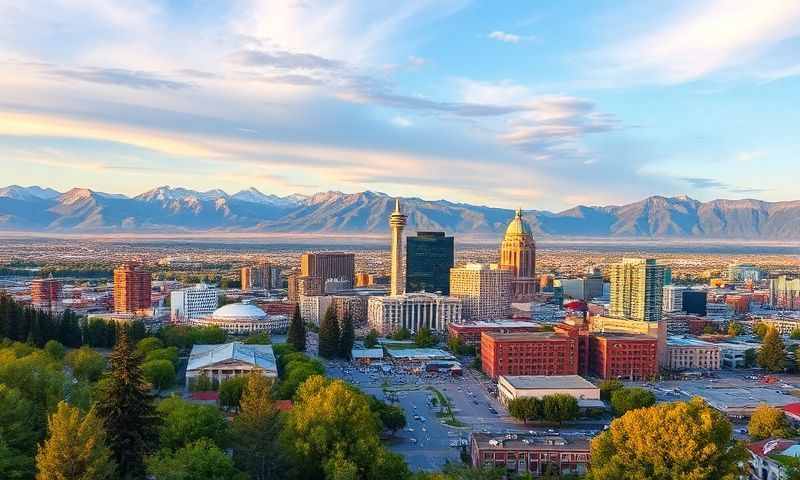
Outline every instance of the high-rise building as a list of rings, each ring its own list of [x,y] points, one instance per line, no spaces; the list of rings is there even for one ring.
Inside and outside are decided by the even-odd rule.
[[[687,287],[672,285],[667,285],[663,287],[663,297],[662,308],[663,312],[669,312],[671,313],[683,311],[683,294]]]
[[[151,308],[151,275],[140,265],[131,263],[127,263],[117,267],[114,271],[114,309],[116,313],[144,314],[149,312]]]
[[[360,271],[355,273],[355,287],[365,287],[370,286],[370,275],[366,272]]]
[[[406,292],[431,292],[449,295],[450,270],[454,265],[454,242],[453,237],[447,237],[444,232],[418,232],[415,237],[406,237]]]
[[[32,306],[37,309],[47,311],[51,313],[55,313],[62,310],[62,305],[63,295],[61,282],[51,277],[44,279],[36,279],[32,280],[30,290],[31,292]]]
[[[621,263],[611,264],[608,269],[611,287],[610,296],[610,317],[639,321],[660,321],[662,314],[663,288],[664,276],[663,266],[657,264],[655,259],[623,258]]]
[[[484,332],[481,336],[481,344],[480,353],[483,372],[491,378],[496,379],[501,375],[574,375],[578,373],[578,336],[556,332],[514,333],[506,333]]]
[[[507,318],[511,315],[511,286],[513,275],[512,271],[495,265],[475,264],[467,264],[466,266],[450,269],[450,295],[463,301],[463,318],[470,320],[491,320]]]
[[[323,319],[328,309],[330,308],[334,298],[330,296],[312,295],[314,296],[301,296],[299,300],[300,311],[302,319],[306,322],[310,322],[316,325],[320,325],[321,320]]]
[[[186,322],[192,319],[210,315],[218,308],[218,292],[216,288],[210,287],[204,283],[192,287],[170,292],[170,316],[172,322],[181,323]]]
[[[401,295],[405,292],[404,265],[403,264],[403,231],[407,220],[407,216],[401,213],[399,199],[395,200],[395,208],[390,217],[389,223],[391,231],[391,272],[390,295],[394,296]]]
[[[772,308],[788,310],[800,310],[800,277],[796,278],[792,278],[784,275],[769,279],[769,302]]]
[[[376,329],[380,334],[387,335],[393,333],[403,327],[415,333],[424,327],[436,332],[446,332],[449,324],[462,322],[462,305],[460,300],[456,298],[429,293],[405,293],[407,294],[381,297],[369,297],[367,311],[367,320],[370,328]]]
[[[760,269],[753,265],[749,264],[731,264],[728,266],[727,279],[730,281],[735,283],[756,282],[760,282],[762,273]]]
[[[521,299],[528,297],[535,293],[536,285],[535,273],[536,259],[536,245],[530,227],[523,218],[521,209],[517,209],[514,217],[507,227],[500,249],[500,266],[511,271],[513,275],[512,293],[514,298]]]
[[[268,262],[263,262],[256,265],[244,267],[241,270],[241,287],[244,290],[259,289],[268,289],[272,288],[272,283],[271,279],[272,273],[272,268]]]
[[[702,316],[707,316],[707,308],[708,296],[706,290],[692,289],[687,289],[682,292],[682,310],[688,314],[692,314]]]
[[[323,295],[324,291],[324,286],[320,277],[312,277],[293,274],[289,278],[288,297],[290,301],[297,302],[303,296],[314,296]]]
[[[346,279],[349,283],[348,288],[352,288],[354,282],[355,270],[354,253],[332,252],[316,252],[314,253],[304,253],[301,258],[301,270],[300,275],[307,277],[319,277],[324,288],[325,280],[332,279]]]

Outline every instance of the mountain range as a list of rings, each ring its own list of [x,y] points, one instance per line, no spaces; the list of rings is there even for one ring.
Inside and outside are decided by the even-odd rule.
[[[368,191],[350,194],[332,191],[309,195],[280,196],[265,194],[253,187],[230,195],[219,189],[202,192],[176,187],[162,186],[133,197],[78,188],[61,193],[49,188],[12,186],[0,188],[0,230],[96,233],[125,232],[174,232],[187,231],[314,233],[380,233],[388,230],[388,217],[394,206],[394,199],[386,194]],[[615,206],[579,206],[560,212],[529,210],[524,213],[536,236],[795,240],[800,239],[800,201],[770,202],[755,200],[716,200],[703,202],[684,196],[670,197],[652,196],[634,203]],[[405,198],[400,200],[408,217],[408,230],[442,230],[452,234],[497,234],[502,232],[513,215],[513,210],[451,202],[446,200],[429,201],[418,198]]]

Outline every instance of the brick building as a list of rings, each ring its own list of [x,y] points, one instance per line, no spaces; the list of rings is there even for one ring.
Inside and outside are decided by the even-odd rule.
[[[553,332],[513,333],[502,333],[484,332],[481,336],[481,356],[483,372],[495,380],[501,375],[574,375],[578,373],[578,337],[575,333]]]
[[[507,471],[521,474],[530,473],[532,477],[572,475],[581,476],[587,473],[591,457],[590,440],[584,437],[572,437],[568,439],[556,436],[533,436],[514,434],[503,435],[483,433],[473,433],[470,439],[472,467],[502,467]]]
[[[619,378],[638,380],[649,378],[657,374],[659,370],[658,343],[657,338],[646,335],[618,333],[609,334],[593,333],[589,338],[589,365],[591,374],[604,379]]]
[[[541,325],[536,322],[511,320],[498,320],[494,321],[480,321],[461,323],[457,324],[451,323],[448,328],[448,336],[459,338],[465,345],[476,346],[480,345],[481,341],[481,335],[483,332],[506,333],[535,332],[542,329]]]
[[[146,314],[151,308],[151,275],[142,266],[129,263],[120,266],[114,270],[114,313]]]

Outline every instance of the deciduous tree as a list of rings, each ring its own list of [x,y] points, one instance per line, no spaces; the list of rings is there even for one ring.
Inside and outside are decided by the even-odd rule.
[[[655,404],[656,399],[654,395],[651,391],[641,388],[635,387],[630,388],[622,388],[613,392],[611,396],[611,405],[616,415],[621,416],[631,410],[651,406]]]
[[[205,438],[212,440],[215,444],[222,448],[227,447],[228,437],[228,425],[218,408],[214,406],[192,404],[176,396],[172,396],[159,402],[157,409],[163,420],[160,430],[160,445],[162,449],[176,450],[183,447],[192,442]]]
[[[147,460],[148,472],[158,480],[247,480],[247,475],[236,469],[231,458],[208,438],[201,438],[173,452],[165,449]]]
[[[795,434],[782,410],[765,404],[760,404],[754,411],[748,425],[748,433],[753,440],[760,440],[772,437],[787,438]]]
[[[175,382],[176,372],[173,363],[167,360],[152,360],[142,364],[142,370],[144,377],[148,383],[159,392],[164,389],[172,386]]]
[[[103,373],[106,367],[106,361],[104,357],[93,349],[87,346],[84,346],[76,350],[73,350],[66,354],[65,360],[66,364],[71,367],[76,378],[92,382],[97,381]]]

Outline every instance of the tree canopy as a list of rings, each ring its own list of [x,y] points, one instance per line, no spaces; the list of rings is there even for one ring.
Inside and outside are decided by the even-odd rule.
[[[748,425],[748,433],[753,440],[760,440],[772,437],[786,438],[794,436],[795,434],[782,410],[765,404],[760,404],[754,411]]]
[[[762,344],[757,354],[757,361],[759,366],[771,372],[783,371],[786,365],[785,345],[776,328],[768,328],[763,338]]]
[[[304,320],[302,318],[299,304],[296,304],[294,314],[288,328],[287,337],[287,343],[293,346],[297,352],[304,352],[306,348],[306,332]]]
[[[320,326],[319,337],[318,352],[321,357],[330,359],[336,357],[339,352],[339,342],[340,334],[339,323],[336,317],[335,308],[332,304],[326,312]]]
[[[634,409],[652,406],[656,401],[655,395],[651,391],[641,388],[633,387],[631,388],[622,388],[615,391],[611,394],[610,402],[615,414],[619,416],[623,415],[629,411]]]

